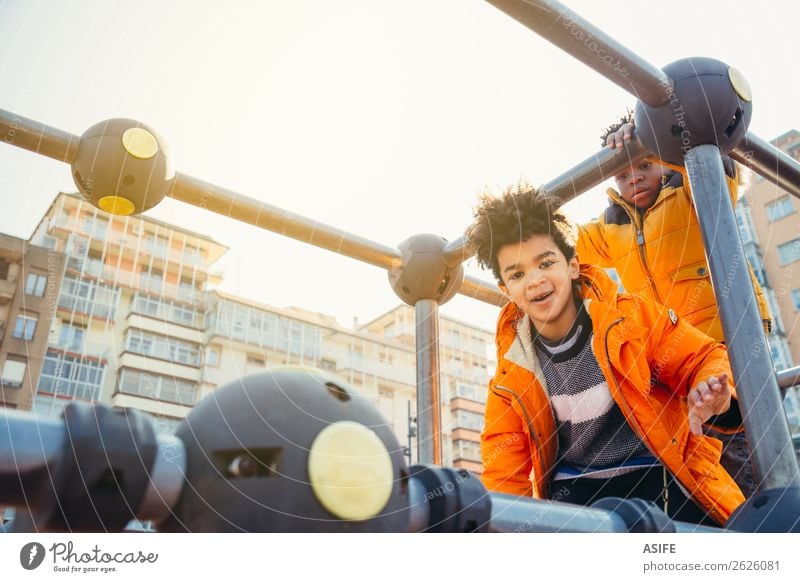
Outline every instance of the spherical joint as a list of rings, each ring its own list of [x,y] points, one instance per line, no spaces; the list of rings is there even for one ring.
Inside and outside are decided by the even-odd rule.
[[[108,213],[122,215],[138,214],[156,206],[170,191],[176,177],[169,152],[164,141],[153,129],[137,121],[128,119],[111,119],[93,125],[81,137],[76,157],[72,163],[73,179],[83,196],[95,206]]]
[[[406,532],[409,524],[408,475],[402,451],[389,425],[372,404],[336,376],[313,368],[281,368],[226,384],[197,404],[175,434],[186,446],[187,466],[186,485],[171,518],[158,529],[162,531],[228,532]]]
[[[431,299],[443,304],[455,295],[460,287],[464,277],[463,265],[459,264],[454,268],[445,263],[443,251],[447,241],[438,235],[430,234],[419,234],[406,239],[398,247],[402,255],[402,264],[389,270],[389,281],[396,294],[406,303],[412,306],[421,299]]]
[[[675,61],[662,69],[673,81],[673,87],[664,89],[668,99],[666,103],[656,108],[638,101],[635,108],[635,122],[638,134],[645,147],[661,159],[674,164],[683,165],[683,157],[688,150],[698,145],[713,144],[719,147],[723,155],[733,150],[744,137],[750,122],[752,111],[752,98],[748,84],[739,71],[718,60],[707,58],[694,57]]]

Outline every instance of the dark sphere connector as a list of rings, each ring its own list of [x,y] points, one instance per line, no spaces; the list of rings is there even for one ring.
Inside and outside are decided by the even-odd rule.
[[[135,120],[118,118],[104,121],[91,126],[81,137],[76,156],[72,163],[72,176],[79,190],[90,203],[108,213],[122,215],[139,214],[155,206],[170,192],[175,180],[175,172],[168,148],[157,132],[148,126]]]
[[[337,377],[315,368],[286,368],[239,379],[220,388],[197,404],[175,434],[185,444],[187,461],[186,484],[170,519],[158,528],[162,531],[231,532],[403,532],[409,529],[408,473],[400,447],[389,425],[372,404]]]
[[[747,82],[739,71],[720,61],[709,58],[691,57],[671,63],[662,69],[673,81],[672,87],[663,87],[668,98],[665,104],[654,108],[638,100],[635,109],[635,123],[639,137],[646,148],[660,159],[675,164],[683,165],[683,155],[696,145],[711,144],[718,146],[724,156],[732,151],[746,135],[752,113],[752,96]]]
[[[417,301],[425,299],[434,300],[441,305],[451,299],[458,291],[464,279],[464,270],[460,263],[454,267],[447,265],[443,252],[447,242],[444,238],[434,234],[418,234],[407,239],[398,245],[402,258],[401,264],[389,270],[389,281],[394,291],[406,304],[414,306]]]

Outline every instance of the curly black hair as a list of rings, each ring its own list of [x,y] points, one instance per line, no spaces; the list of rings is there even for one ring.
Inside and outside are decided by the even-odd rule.
[[[628,107],[625,114],[618,118],[617,122],[613,123],[604,129],[601,133],[602,147],[606,146],[607,138],[618,131],[624,124],[633,123],[634,111]]]
[[[491,269],[498,282],[502,282],[497,255],[502,247],[526,241],[533,235],[549,235],[568,260],[575,256],[576,237],[572,223],[558,210],[559,200],[524,182],[520,182],[508,188],[497,198],[489,193],[482,194],[474,211],[474,221],[467,229],[465,235],[468,247],[475,255],[480,266]]]

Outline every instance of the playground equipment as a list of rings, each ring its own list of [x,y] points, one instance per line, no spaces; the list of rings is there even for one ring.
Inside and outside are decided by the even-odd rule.
[[[639,98],[636,108],[637,127],[642,135],[620,151],[602,150],[545,185],[544,189],[566,202],[651,153],[673,163],[685,165],[697,209],[746,429],[758,438],[752,456],[759,491],[732,517],[732,527],[768,530],[774,526],[760,517],[781,514],[783,531],[797,527],[800,514],[800,473],[781,405],[778,379],[771,365],[731,203],[726,191],[720,153],[725,153],[800,198],[800,164],[747,131],[752,106],[749,88],[740,73],[722,62],[702,58],[682,59],[661,70],[651,65],[556,1],[488,0],[494,5]],[[0,109],[0,130],[7,143],[71,164],[77,186],[88,200],[105,211],[120,214],[143,213],[166,196],[387,269],[396,293],[417,311],[417,409],[420,435],[418,458],[424,463],[442,463],[438,345],[438,306],[458,292],[498,306],[504,299],[494,285],[464,275],[461,264],[466,257],[462,238],[447,242],[435,235],[415,235],[394,249],[172,170],[167,147],[155,131],[136,121],[116,119],[94,125],[81,138]],[[452,483],[460,478],[434,468],[412,469],[406,479],[408,500],[431,493],[431,482]],[[356,521],[378,529],[404,530],[398,522],[336,510],[322,503],[329,514],[338,515],[337,527]],[[467,520],[463,529],[481,529],[487,523],[501,523],[494,510],[522,503],[491,494],[491,516]],[[458,503],[444,510],[427,496],[424,503],[407,507],[423,506],[436,523],[444,523]],[[37,452],[29,475],[19,481],[34,488],[44,474]],[[432,529],[432,525],[409,509],[411,530]],[[294,526],[277,518],[253,523],[264,529]],[[6,415],[13,434],[27,431],[16,415]],[[110,464],[101,470],[106,486],[116,481]],[[147,451],[155,446],[146,429],[141,429]],[[234,473],[254,464],[252,459],[242,458]],[[53,424],[46,430],[56,439],[64,431]],[[791,386],[797,379],[796,370],[782,379]],[[255,456],[256,465],[270,467],[269,459]],[[531,531],[548,531],[539,518]],[[187,419],[187,425],[202,433],[206,424],[195,425]],[[621,531],[619,521],[601,531]],[[191,486],[193,473],[190,466],[184,477]],[[587,517],[601,509],[582,509]],[[214,529],[223,522],[211,520],[208,527]],[[389,447],[392,466],[399,462]],[[591,46],[580,38],[592,37]],[[391,500],[399,495],[392,487]],[[56,488],[48,493],[62,495]]]

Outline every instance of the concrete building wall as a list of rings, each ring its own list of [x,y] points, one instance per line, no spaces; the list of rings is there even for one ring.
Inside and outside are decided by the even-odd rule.
[[[26,241],[0,233],[0,405],[25,410],[30,408],[44,360],[56,307],[56,300],[64,270],[65,256],[60,252],[30,244]]]

